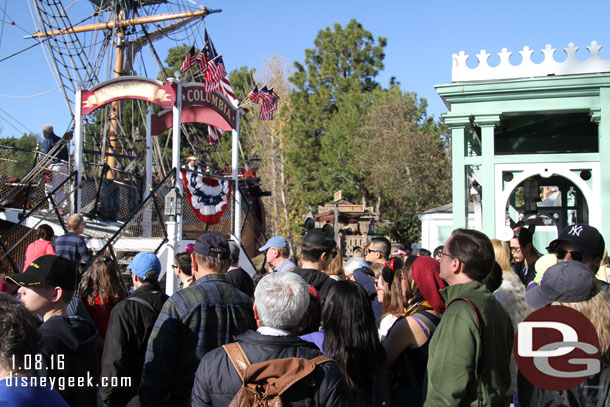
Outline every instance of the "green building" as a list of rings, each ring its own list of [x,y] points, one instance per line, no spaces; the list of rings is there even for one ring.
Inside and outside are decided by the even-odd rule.
[[[469,227],[481,230],[489,236],[506,239],[511,234],[509,227],[519,220],[537,224],[538,248],[542,250],[560,229],[572,223],[588,223],[598,228],[610,242],[610,211],[604,211],[602,204],[610,198],[607,186],[610,176],[610,60],[603,60],[599,54],[601,46],[592,41],[584,60],[576,55],[578,48],[571,44],[566,48],[563,62],[557,62],[554,56],[555,50],[549,44],[539,57],[532,58],[533,51],[526,47],[515,56],[504,48],[495,61],[488,61],[490,55],[484,49],[477,55],[478,63],[473,69],[467,65],[468,56],[462,52],[453,55],[452,83],[435,87],[449,110],[444,117],[452,136],[453,194],[453,227]],[[474,225],[468,222],[468,202],[474,205]]]

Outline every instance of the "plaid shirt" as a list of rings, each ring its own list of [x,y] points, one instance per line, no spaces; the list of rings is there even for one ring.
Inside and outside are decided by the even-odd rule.
[[[166,301],[149,338],[139,395],[142,407],[159,405],[188,406],[195,373],[200,360],[207,352],[224,344],[234,342],[234,337],[250,329],[256,329],[251,300],[246,295],[228,284],[223,274],[210,274],[197,279],[194,285],[177,292]]]
[[[82,263],[88,264],[91,259],[91,253],[87,246],[83,237],[72,232],[68,232],[63,235],[58,237],[55,242],[55,247],[56,255],[71,260],[78,266]]]

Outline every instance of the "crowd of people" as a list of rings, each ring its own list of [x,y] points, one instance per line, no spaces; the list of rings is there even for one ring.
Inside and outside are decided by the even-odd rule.
[[[239,267],[240,245],[212,233],[204,234],[175,257],[170,273],[180,281],[180,289],[168,298],[158,281],[164,270],[155,253],[139,252],[128,266],[131,287],[125,287],[118,264],[109,256],[92,257],[81,237],[85,224],[82,215],[74,215],[67,221],[71,232],[53,241],[53,229],[41,226],[27,252],[24,272],[5,276],[0,297],[0,406],[228,406],[270,404],[281,399],[284,405],[333,406],[477,406],[572,406],[607,405],[609,400],[610,298],[604,278],[605,242],[593,226],[581,224],[567,226],[549,246],[544,257],[534,246],[533,227],[519,227],[509,242],[489,238],[476,230],[456,229],[442,247],[412,255],[392,249],[390,241],[383,237],[372,238],[360,258],[343,259],[332,232],[317,227],[306,232],[299,249],[299,259],[292,258],[290,246],[285,237],[272,236],[262,248],[268,267],[252,276]],[[601,370],[576,387],[561,392],[540,388],[523,377],[514,359],[513,343],[517,327],[530,311],[556,303],[579,311],[591,321],[599,338]]]

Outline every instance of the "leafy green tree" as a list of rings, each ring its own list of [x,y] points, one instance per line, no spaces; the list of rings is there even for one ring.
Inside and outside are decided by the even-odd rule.
[[[404,92],[394,85],[388,90],[374,92],[374,101],[368,112],[367,120],[362,127],[357,141],[360,170],[365,174],[369,191],[378,198],[382,218],[391,220],[394,225],[384,230],[396,240],[406,243],[417,241],[420,236],[420,223],[416,214],[451,201],[451,183],[448,132],[444,126],[426,115],[426,100],[417,97],[415,93]]]
[[[353,157],[349,156],[349,141],[353,136],[354,125],[347,125],[353,115],[358,115],[358,109],[354,110],[349,101],[359,99],[356,95],[366,94],[380,85],[374,79],[383,67],[384,49],[387,40],[381,37],[375,40],[372,34],[364,29],[362,25],[355,20],[351,20],[344,28],[339,24],[335,24],[333,30],[329,27],[319,32],[314,42],[315,48],[305,50],[305,63],[295,63],[296,72],[290,79],[296,88],[291,95],[292,116],[286,131],[286,165],[289,181],[293,187],[291,191],[291,203],[303,212],[309,207],[325,201],[332,195],[334,186],[343,184],[337,170],[344,169],[344,163],[353,161]],[[336,119],[334,124],[329,128],[334,116],[345,108],[343,116]],[[333,157],[343,155],[338,160]]]
[[[0,173],[4,176],[11,178],[12,177],[22,178],[31,170],[34,160],[36,145],[42,141],[34,134],[24,134],[21,138],[11,137],[0,138],[0,146],[5,146],[14,147],[14,149],[6,148],[0,148]]]

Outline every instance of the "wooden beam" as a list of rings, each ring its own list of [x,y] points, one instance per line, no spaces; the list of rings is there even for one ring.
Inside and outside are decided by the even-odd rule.
[[[149,16],[145,16],[122,20],[114,20],[102,23],[91,24],[50,31],[40,32],[35,33],[29,38],[36,38],[47,37],[69,33],[76,33],[92,31],[105,30],[128,27],[143,24],[170,20],[175,19],[188,18],[202,16],[215,12],[217,10],[208,10],[205,6],[202,10],[176,13],[172,13]]]

